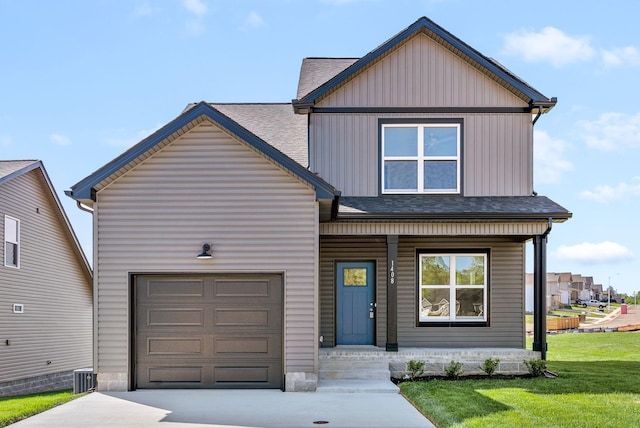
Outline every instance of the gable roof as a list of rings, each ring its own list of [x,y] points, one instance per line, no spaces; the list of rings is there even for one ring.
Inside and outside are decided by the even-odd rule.
[[[307,118],[294,113],[290,103],[212,103],[210,105],[239,124],[301,165],[308,166],[307,127]]]
[[[316,198],[320,200],[329,200],[333,202],[340,194],[338,190],[318,176],[231,118],[220,111],[224,110],[231,115],[245,117],[251,108],[244,108],[237,105],[218,105],[219,109],[208,103],[202,102],[187,106],[183,113],[163,127],[96,171],[73,186],[70,190],[65,192],[68,196],[81,202],[88,206],[92,206],[98,186],[113,180],[123,173],[129,170],[146,158],[196,125],[208,120],[216,124],[229,133],[252,147],[263,155],[311,186],[316,192]],[[260,127],[254,123],[254,129]],[[263,121],[267,118],[257,118]],[[261,131],[267,133],[270,131]]]
[[[297,97],[299,99],[303,97],[355,63],[360,58],[304,58],[301,66],[298,84]]]
[[[306,94],[299,95],[311,86],[310,80],[317,84],[318,77],[300,76],[304,83],[299,84],[298,99],[293,100],[293,106],[297,113],[305,113],[320,99],[349,80],[357,73],[364,69],[418,33],[425,34],[491,77],[517,96],[529,103],[532,112],[544,113],[551,109],[557,102],[556,98],[548,98],[494,60],[485,56],[426,17],[422,17],[414,23],[320,85]],[[333,64],[336,68],[339,64]]]
[[[42,162],[38,160],[19,160],[15,161],[0,161],[0,186],[18,177],[35,170],[39,171],[46,184],[49,194],[52,198],[60,216],[65,226],[64,232],[69,236],[73,243],[73,247],[81,262],[81,264],[89,278],[92,276],[92,269],[80,244],[58,196]]]

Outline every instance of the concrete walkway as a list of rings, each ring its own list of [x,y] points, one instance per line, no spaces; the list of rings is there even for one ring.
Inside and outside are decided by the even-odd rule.
[[[156,427],[172,428],[181,427],[198,428],[202,427],[215,428],[265,427],[294,428],[316,427],[341,428],[435,428],[432,424],[399,394],[361,393],[285,393],[278,390],[138,390],[130,392],[95,392],[14,424],[11,428],[76,428],[129,427],[133,428]]]

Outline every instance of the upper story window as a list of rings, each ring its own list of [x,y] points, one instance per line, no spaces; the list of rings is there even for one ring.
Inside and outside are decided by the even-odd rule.
[[[4,222],[5,259],[4,262],[5,266],[14,267],[19,268],[19,249],[20,227],[20,221],[16,219],[5,215]]]
[[[433,123],[399,124],[395,123],[381,125],[382,155],[382,193],[454,194],[460,193],[460,167],[461,123]]]

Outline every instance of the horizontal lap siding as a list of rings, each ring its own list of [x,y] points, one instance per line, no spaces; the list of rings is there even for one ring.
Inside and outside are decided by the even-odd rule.
[[[310,115],[310,131],[311,169],[341,190],[344,196],[378,196],[380,189],[379,168],[380,164],[378,128],[380,119],[402,118],[408,121],[420,119],[463,119],[463,147],[462,151],[463,183],[464,196],[517,196],[530,195],[533,189],[532,176],[532,133],[531,116],[527,114],[434,114],[399,114],[335,114],[324,113]]]
[[[320,333],[324,338],[323,346],[330,347],[335,346],[335,262],[340,261],[376,261],[376,300],[377,304],[376,327],[376,345],[383,346],[386,342],[386,238],[382,237],[322,237],[320,243]]]
[[[127,372],[129,342],[129,272],[285,272],[285,349],[286,371],[314,371],[315,357],[315,304],[316,210],[315,193],[307,186],[237,140],[233,139],[213,125],[200,125],[174,142],[98,193],[97,215],[98,243],[96,260],[98,288],[98,365],[101,372]],[[213,258],[209,260],[195,260],[205,240],[213,243]]]
[[[524,282],[525,244],[516,242],[502,241],[488,241],[476,240],[472,241],[456,240],[408,238],[401,237],[399,242],[398,265],[398,336],[399,347],[505,347],[524,348]],[[444,251],[456,249],[490,249],[489,313],[490,323],[489,327],[440,327],[434,326],[416,327],[416,249],[440,249]]]
[[[74,250],[74,243],[66,232],[67,225],[60,217],[56,203],[52,200],[47,184],[39,170],[34,170],[0,185],[0,236],[4,237],[4,214],[20,220],[20,269],[4,267],[4,243],[0,250],[0,336],[3,342],[0,351],[0,382],[8,381],[88,367],[92,366],[92,303],[91,280]],[[13,314],[12,309],[14,303],[24,304],[24,314]],[[10,345],[6,346],[4,340],[10,340]]]

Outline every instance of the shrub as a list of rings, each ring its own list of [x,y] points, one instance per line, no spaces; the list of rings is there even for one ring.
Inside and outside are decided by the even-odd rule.
[[[463,373],[463,363],[454,361],[452,360],[444,369],[446,377],[456,379]]]
[[[528,370],[529,374],[535,377],[538,377],[543,375],[546,369],[546,361],[538,359],[532,359],[530,360],[525,360],[524,363]]]
[[[414,380],[418,378],[424,374],[425,362],[426,361],[410,360],[407,363],[407,372],[404,376],[405,379]]]
[[[497,371],[500,361],[499,357],[495,359],[489,358],[487,358],[479,368],[483,371],[489,376],[491,376]]]

